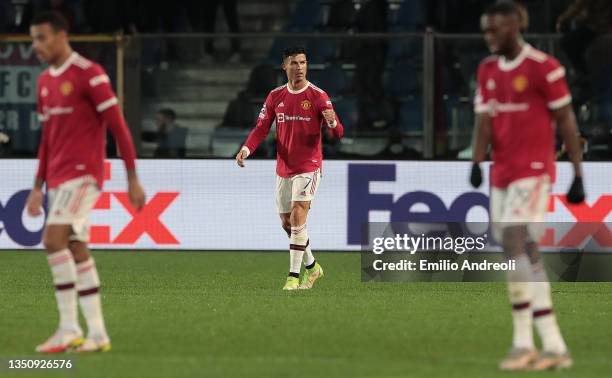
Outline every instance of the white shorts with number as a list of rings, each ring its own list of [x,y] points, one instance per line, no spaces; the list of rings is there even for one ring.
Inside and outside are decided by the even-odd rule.
[[[537,242],[541,238],[544,227],[544,218],[548,207],[551,188],[550,178],[547,174],[542,176],[529,177],[517,180],[508,185],[506,189],[501,189],[493,187],[491,193],[490,217],[492,224],[493,237],[500,243],[502,239],[503,229],[506,227],[520,225],[527,225],[530,239]]]
[[[50,190],[48,194],[48,214],[46,222],[47,225],[71,225],[73,230],[70,240],[75,240],[85,242],[89,242],[89,215],[100,194],[100,190],[95,179],[92,176],[88,175],[66,181],[57,187]]]
[[[319,169],[313,172],[304,173],[293,176],[289,178],[284,178],[277,175],[276,188],[276,200],[279,213],[291,213],[292,201],[312,201],[317,191],[321,178],[321,173]]]

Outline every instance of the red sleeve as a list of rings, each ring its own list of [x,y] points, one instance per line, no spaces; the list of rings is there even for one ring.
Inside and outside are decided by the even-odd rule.
[[[41,125],[41,135],[38,150],[38,168],[36,178],[46,181],[47,159],[47,141],[48,137],[45,135],[48,133],[44,123],[48,120],[48,115],[44,114],[42,110],[42,107],[40,91],[41,86],[39,81],[38,85],[37,104],[37,113],[38,119]]]
[[[319,97],[319,115],[321,123],[325,122],[325,118],[323,115],[323,110],[334,110],[332,103],[327,93],[323,92]],[[334,138],[339,139],[343,137],[344,131],[343,126],[340,121],[337,114],[335,114],[336,126],[334,127],[327,125],[331,131]]]
[[[93,65],[88,71],[86,86],[86,91],[89,97],[100,117],[110,130],[114,137],[118,145],[120,154],[125,164],[126,169],[134,169],[136,154],[131,135],[124,118],[118,105],[118,101],[112,88],[109,78],[103,69],[98,65]]]
[[[275,116],[274,106],[271,93],[269,94],[259,114],[256,125],[248,137],[243,147],[247,147],[249,155],[252,154],[268,135],[272,123],[275,119],[276,115]]]
[[[38,168],[36,178],[43,180],[41,181],[46,181],[47,161],[47,144],[46,129],[48,128],[43,126],[41,129],[41,136],[39,145],[38,150]]]
[[[487,82],[485,64],[481,63],[478,68],[477,75],[477,84],[476,91],[474,99],[474,111],[476,114],[487,113],[491,112],[491,106],[489,102],[492,96],[489,89],[487,89],[486,80]]]
[[[572,100],[570,92],[568,88],[565,76],[565,68],[555,59],[549,56],[546,61],[540,65],[541,73],[540,77],[544,78],[542,86],[546,102],[550,110],[557,110],[571,103]]]

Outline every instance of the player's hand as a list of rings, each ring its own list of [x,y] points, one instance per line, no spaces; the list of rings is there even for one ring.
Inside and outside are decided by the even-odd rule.
[[[584,189],[581,177],[575,177],[573,181],[567,194],[567,199],[569,203],[575,204],[579,204],[585,200],[585,194]]]
[[[37,188],[33,188],[30,193],[27,199],[26,204],[27,211],[30,216],[35,217],[40,216],[42,213],[43,195],[42,190]]]
[[[132,179],[134,180],[129,180],[128,187],[129,196],[130,202],[134,208],[140,211],[144,206],[146,198],[145,192],[140,183],[137,179]]]
[[[330,109],[327,109],[322,112],[322,113],[328,126],[329,126],[333,125],[336,119],[336,116],[334,110]]]
[[[243,167],[245,166],[244,161],[248,156],[248,152],[246,150],[242,149],[237,153],[237,154],[235,158],[238,165],[238,166]]]
[[[473,163],[473,164],[470,176],[470,181],[471,185],[475,188],[478,188],[482,183],[482,172],[480,167],[478,163]]]

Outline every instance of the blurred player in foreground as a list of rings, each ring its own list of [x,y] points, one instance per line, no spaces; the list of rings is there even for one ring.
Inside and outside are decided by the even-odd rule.
[[[482,61],[478,69],[478,92],[475,99],[475,111],[478,115],[477,132],[470,180],[474,187],[480,186],[482,179],[479,163],[485,160],[489,143],[492,148],[491,197],[490,214],[495,238],[501,240],[506,257],[516,259],[516,270],[508,272],[508,291],[513,310],[513,345],[508,355],[500,364],[501,370],[540,370],[571,367],[572,361],[553,312],[550,285],[539,255],[537,243],[541,235],[537,225],[542,223],[548,206],[551,184],[555,178],[555,135],[554,122],[558,127],[573,164],[575,176],[567,196],[568,202],[576,204],[585,200],[581,176],[581,153],[575,117],[571,105],[571,98],[565,79],[565,70],[557,60],[525,43],[520,35],[521,17],[517,8],[511,3],[502,2],[492,5],[482,17],[481,24],[486,43],[493,56]],[[543,343],[543,351],[538,354],[534,346],[533,323]]]
[[[51,65],[38,78],[37,110],[42,126],[42,137],[38,152],[39,164],[34,186],[27,200],[27,211],[32,216],[42,215],[43,196],[42,186],[46,184],[48,199],[48,210],[43,240],[52,274],[60,317],[58,330],[45,342],[36,348],[37,352],[58,353],[72,348],[80,352],[106,351],[110,349],[110,342],[103,319],[99,289],[100,283],[96,267],[87,247],[89,238],[88,223],[89,213],[100,195],[104,174],[105,145],[106,126],[110,128],[117,142],[127,170],[129,196],[132,204],[139,209],[144,205],[145,195],[136,175],[134,146],[108,77],[99,65],[82,57],[71,49],[67,35],[67,22],[61,14],[54,12],[43,12],[34,17],[30,30],[34,50],[40,60]],[[77,294],[81,309],[88,326],[88,337],[83,340],[83,333],[78,323]]]
[[[255,151],[268,134],[272,123],[276,120],[277,144],[277,163],[276,200],[283,227],[290,239],[290,267],[284,290],[310,289],[318,278],[323,277],[323,270],[314,257],[311,250],[306,226],[307,216],[321,180],[322,154],[322,124],[331,129],[333,136],[340,139],[343,135],[343,127],[337,117],[327,93],[306,80],[307,66],[306,50],[302,47],[290,47],[284,50],[282,68],[286,72],[288,83],[270,92],[261,111],[256,125],[236,157],[237,164],[242,168],[246,158]],[[306,269],[301,281],[299,281],[302,259]]]

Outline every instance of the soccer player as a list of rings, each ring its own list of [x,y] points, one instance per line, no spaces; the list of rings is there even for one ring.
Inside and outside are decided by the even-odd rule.
[[[581,176],[581,154],[575,117],[571,105],[571,98],[565,79],[565,70],[557,60],[524,42],[520,34],[521,16],[513,3],[502,2],[490,6],[480,20],[486,43],[493,56],[483,60],[478,69],[478,84],[475,105],[477,116],[477,132],[470,181],[474,187],[480,186],[482,179],[479,163],[485,160],[489,144],[492,156],[490,217],[492,222],[494,236],[501,241],[506,256],[516,260],[516,270],[507,273],[509,298],[512,305],[513,331],[513,343],[509,353],[500,363],[500,369],[507,370],[566,368],[572,366],[572,360],[553,313],[550,286],[537,249],[537,241],[541,235],[536,225],[543,220],[548,206],[551,184],[555,178],[554,146],[555,140],[554,124],[559,129],[572,162],[575,176],[567,196],[569,203],[580,203],[585,199]],[[543,343],[543,350],[539,355],[535,350],[533,336],[533,323]]]
[[[330,129],[335,138],[341,138],[343,134],[343,127],[335,113],[331,102],[326,92],[309,82],[306,78],[308,66],[306,52],[303,47],[290,47],[284,50],[282,67],[287,76],[288,84],[278,87],[270,92],[262,108],[256,125],[236,157],[237,164],[242,168],[246,158],[252,154],[268,134],[272,123],[276,120],[277,144],[277,160],[276,201],[283,228],[289,237],[290,267],[284,290],[310,289],[318,278],[323,277],[323,270],[312,254],[306,226],[307,215],[321,181],[322,153],[322,124]],[[299,281],[302,259],[306,269],[301,281]]]
[[[36,347],[36,351],[46,353],[59,353],[73,348],[79,352],[108,351],[111,345],[104,322],[99,291],[100,283],[95,263],[87,247],[89,214],[100,194],[103,183],[106,127],[110,128],[117,142],[127,170],[129,198],[138,210],[144,205],[145,195],[136,175],[134,146],[108,77],[99,65],[73,52],[68,42],[66,18],[55,12],[45,12],[34,16],[30,29],[33,48],[40,60],[51,65],[38,78],[37,112],[42,125],[42,135],[38,154],[39,164],[34,185],[27,200],[27,211],[32,216],[40,216],[43,202],[43,183],[48,193],[48,210],[43,240],[52,274],[59,313],[59,328],[47,341]],[[78,320],[77,295],[88,329],[87,338],[83,340]]]

